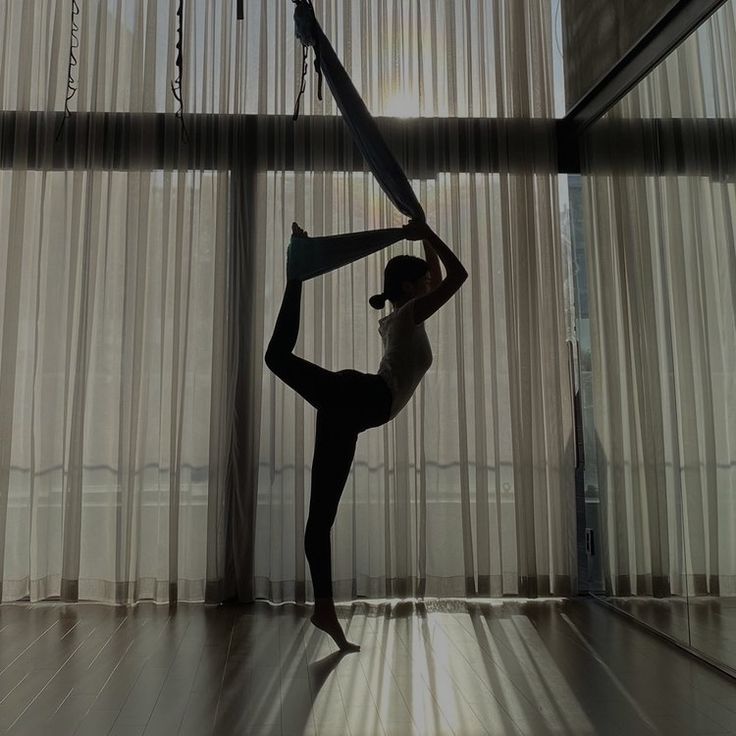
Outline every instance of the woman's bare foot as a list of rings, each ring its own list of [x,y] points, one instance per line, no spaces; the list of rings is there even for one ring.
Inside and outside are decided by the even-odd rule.
[[[331,636],[341,651],[360,651],[360,646],[348,641],[337,618],[333,599],[316,599],[314,612],[310,619],[313,625]]]

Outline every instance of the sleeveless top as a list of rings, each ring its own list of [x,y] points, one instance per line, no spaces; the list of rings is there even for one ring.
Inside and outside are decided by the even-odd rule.
[[[412,300],[379,321],[379,330],[383,343],[383,355],[378,372],[388,385],[393,395],[391,410],[389,419],[393,419],[409,401],[422,378],[432,364],[433,357],[430,344],[423,323],[418,325],[414,323],[413,310],[414,300]]]

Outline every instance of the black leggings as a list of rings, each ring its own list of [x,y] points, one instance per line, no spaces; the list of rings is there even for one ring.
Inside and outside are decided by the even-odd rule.
[[[315,598],[332,598],[330,531],[335,519],[340,498],[352,464],[359,433],[369,428],[379,426],[389,421],[392,397],[389,387],[380,376],[349,370],[332,372],[294,355],[293,351],[298,336],[302,285],[301,281],[288,281],[272,337],[265,355],[265,362],[274,373],[317,409],[315,448],[312,466],[310,507],[305,532],[305,551],[313,582]]]

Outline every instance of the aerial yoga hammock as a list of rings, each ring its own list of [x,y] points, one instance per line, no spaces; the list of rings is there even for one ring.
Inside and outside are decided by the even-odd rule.
[[[295,105],[294,120],[297,118],[307,67],[306,62],[309,46],[314,49],[316,70],[319,76],[320,100],[322,75],[326,79],[338,107],[353,136],[356,143],[380,185],[399,211],[413,220],[425,221],[425,214],[401,168],[383,138],[375,122],[315,17],[311,0],[292,0],[296,6],[294,15],[296,35],[303,45],[304,62],[302,86]],[[305,280],[328,272],[378,251],[406,237],[401,227],[349,234],[305,239],[294,235],[288,248],[287,265],[287,277]]]
[[[356,651],[360,647],[348,641],[336,616],[332,589],[330,531],[336,517],[338,504],[354,458],[358,433],[385,424],[405,406],[432,362],[432,351],[422,322],[456,292],[467,274],[452,252],[425,223],[425,215],[403,172],[382,137],[374,121],[315,18],[311,0],[294,0],[296,32],[304,47],[303,70],[306,75],[308,48],[313,47],[320,91],[323,74],[345,120],[380,185],[399,210],[413,221],[403,228],[393,228],[323,237],[311,237],[294,222],[292,226],[292,237],[287,250],[287,284],[274,330],[265,357],[266,364],[276,375],[317,409],[317,418],[309,510],[304,543],[314,589],[315,609],[310,622],[330,635],[342,651]],[[433,264],[411,256],[398,256],[390,260],[385,269],[385,293],[371,298],[371,305],[380,310],[389,298],[396,309],[378,322],[385,351],[377,374],[368,374],[353,370],[330,371],[293,354],[299,331],[302,282],[364,257],[403,239],[429,241]],[[443,281],[435,252],[443,262],[449,274]],[[303,78],[293,117],[296,121],[300,99],[305,85]]]

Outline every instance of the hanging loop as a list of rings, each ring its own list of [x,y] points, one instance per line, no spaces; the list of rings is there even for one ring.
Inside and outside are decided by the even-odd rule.
[[[295,6],[294,18],[296,35],[303,47],[301,84],[297,97],[293,117],[294,122],[298,117],[300,102],[305,90],[308,70],[308,50],[310,46],[314,49],[314,67],[318,77],[318,99],[322,101],[323,76],[321,67],[318,26],[314,12],[314,8],[311,0],[291,0]]]
[[[182,85],[183,65],[183,26],[184,0],[179,0],[178,8],[176,12],[177,20],[177,41],[175,45],[176,53],[175,65],[177,69],[177,77],[171,83],[172,94],[179,105],[176,115],[180,122],[181,134],[185,143],[188,142],[188,134],[184,118],[183,105]]]
[[[80,42],[78,35],[80,28],[77,22],[77,17],[80,13],[80,9],[77,0],[71,0],[71,19],[70,40],[66,95],[64,109],[64,115],[57,131],[56,140],[60,137],[66,121],[71,115],[69,107],[69,103],[76,93],[78,88],[72,74],[72,67],[78,66],[78,61],[75,54],[75,49],[79,48]]]

